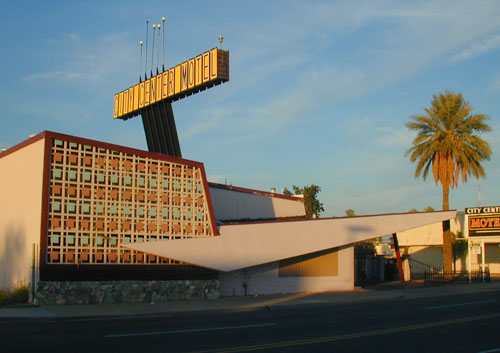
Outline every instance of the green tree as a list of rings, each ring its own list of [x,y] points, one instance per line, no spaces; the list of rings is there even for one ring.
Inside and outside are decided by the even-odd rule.
[[[442,210],[449,210],[449,191],[457,186],[461,175],[462,183],[466,182],[469,175],[477,178],[484,177],[485,173],[481,163],[491,157],[491,150],[488,143],[479,137],[479,133],[491,131],[491,127],[484,122],[489,118],[483,114],[471,115],[473,108],[463,99],[462,94],[447,91],[443,94],[437,94],[433,96],[430,108],[423,108],[426,114],[413,116],[406,126],[410,131],[416,131],[417,135],[412,142],[412,146],[404,155],[410,157],[411,162],[416,162],[415,177],[417,178],[422,174],[424,181],[431,170],[436,184],[440,183],[442,187]],[[444,272],[452,272],[452,247],[449,221],[444,221],[443,226],[443,258]]]
[[[311,218],[318,217],[320,213],[324,211],[323,205],[318,199],[318,195],[321,190],[319,186],[313,184],[311,185],[300,188],[294,185],[293,184],[294,195],[304,195],[304,202],[306,214],[306,218]],[[284,195],[292,195],[292,192],[286,188],[282,191]]]
[[[415,213],[419,211],[415,208],[411,208],[408,212],[409,213]]]
[[[425,213],[426,212],[431,212],[436,210],[431,206],[428,206],[424,208]]]
[[[453,233],[452,231],[451,236],[452,240],[453,258],[453,264],[455,267],[456,259],[464,258],[466,256],[468,248],[468,244],[466,239],[463,236],[461,232]]]
[[[356,215],[354,210],[352,209],[346,209],[345,211],[345,215],[349,217],[352,217]]]

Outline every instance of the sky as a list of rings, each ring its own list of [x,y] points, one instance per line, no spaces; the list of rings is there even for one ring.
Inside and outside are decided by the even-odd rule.
[[[484,163],[487,179],[470,179],[450,192],[450,207],[459,210],[478,205],[481,187],[485,205],[500,205],[500,38],[500,1],[284,1],[127,1],[4,1],[0,7],[1,78],[0,85],[0,148],[8,148],[41,131],[48,130],[146,150],[146,141],[140,116],[126,121],[113,119],[113,94],[137,83],[141,74],[139,41],[145,41],[146,24],[160,23],[165,15],[165,67],[171,67],[219,45],[219,34],[224,36],[222,48],[230,51],[230,81],[172,104],[175,116],[183,158],[203,162],[210,181],[263,190],[315,184],[321,187],[319,199],[325,207],[321,217],[342,216],[349,207],[360,214],[405,212],[430,206],[440,210],[442,203],[441,188],[431,179],[414,178],[415,165],[405,155],[415,134],[404,127],[412,115],[424,114],[423,108],[430,106],[433,94],[449,91],[461,93],[474,109],[473,113],[489,115],[493,131],[480,136],[491,144],[492,158]]]

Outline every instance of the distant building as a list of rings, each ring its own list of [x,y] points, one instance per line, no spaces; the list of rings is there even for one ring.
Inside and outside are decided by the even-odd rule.
[[[468,243],[468,267],[472,271],[482,270],[487,271],[493,276],[500,277],[500,206],[483,206],[479,207],[465,208],[463,233]]]
[[[458,212],[455,218],[450,221],[451,232],[459,236],[455,241],[463,244],[461,247],[457,246],[457,250],[462,247],[463,252],[454,254],[453,271],[458,272],[471,272],[483,270],[489,272],[491,276],[500,277],[500,206],[468,207],[464,211]],[[420,263],[432,267],[432,271],[442,271],[443,265],[442,247],[443,243],[442,223],[438,222],[402,232],[397,233],[401,254],[406,255]],[[412,268],[412,272],[424,270],[421,268],[418,270]]]
[[[401,253],[404,257],[406,255],[417,261],[430,266],[436,271],[441,271],[443,268],[443,257],[442,253],[443,239],[443,235],[442,222],[436,223],[397,233],[398,241]],[[462,229],[463,217],[463,212],[457,212],[457,216],[450,221],[450,230],[455,234],[460,233]],[[466,271],[465,258],[456,258],[454,266],[455,271]]]

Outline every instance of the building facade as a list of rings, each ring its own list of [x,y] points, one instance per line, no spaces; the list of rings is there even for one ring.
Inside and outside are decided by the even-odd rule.
[[[107,281],[101,288],[124,300],[120,293],[129,291],[123,281],[127,281],[149,293],[155,288],[156,298],[191,298],[193,293],[199,298],[234,295],[354,289],[354,260],[353,243],[453,218],[455,211],[414,214],[394,214],[322,219],[306,219],[303,199],[296,197],[227,185],[208,183],[202,163],[165,155],[52,132],[44,131],[0,154],[0,196],[3,202],[0,217],[0,287],[8,288],[18,283],[30,284],[35,297],[37,288],[48,288],[48,292],[60,291],[56,300],[67,303],[64,298],[70,290],[93,292],[97,281]],[[137,300],[150,300],[152,296],[138,293]],[[95,302],[86,297],[74,302]],[[106,300],[108,293],[94,300]]]
[[[479,207],[465,208],[464,233],[468,243],[468,266],[471,271],[486,271],[495,277],[500,277],[500,206],[479,206]]]

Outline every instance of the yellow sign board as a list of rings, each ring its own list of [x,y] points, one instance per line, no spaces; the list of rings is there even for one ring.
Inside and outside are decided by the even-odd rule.
[[[496,236],[500,235],[500,214],[492,214],[490,215],[479,215],[469,216],[469,237],[478,236]]]
[[[171,102],[182,98],[218,84],[225,82],[229,80],[229,52],[215,48],[206,52],[180,64],[129,88],[116,94],[114,98],[114,118],[124,119],[128,119],[140,114],[141,110],[151,105],[161,101]]]

